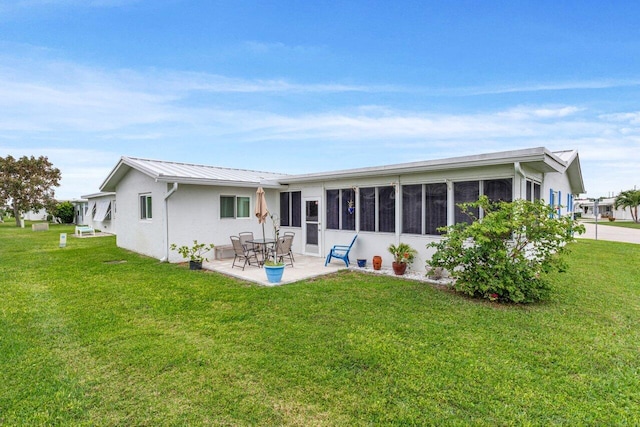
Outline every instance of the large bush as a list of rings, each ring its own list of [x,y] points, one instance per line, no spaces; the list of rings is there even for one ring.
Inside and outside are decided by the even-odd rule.
[[[66,224],[73,223],[75,215],[74,207],[72,203],[68,201],[64,201],[57,204],[55,210],[54,216],[60,218],[61,222]]]
[[[433,268],[444,267],[455,279],[454,290],[476,297],[509,302],[533,302],[545,299],[551,287],[542,273],[564,270],[562,255],[567,249],[567,243],[574,240],[574,233],[584,233],[584,227],[569,217],[558,217],[555,209],[542,201],[532,202],[521,200],[493,203],[483,196],[479,201],[460,205],[461,209],[471,217],[475,208],[480,207],[484,214],[481,219],[474,218],[471,224],[461,223],[445,228],[446,232],[441,241],[427,245],[436,248],[436,252],[427,265]]]

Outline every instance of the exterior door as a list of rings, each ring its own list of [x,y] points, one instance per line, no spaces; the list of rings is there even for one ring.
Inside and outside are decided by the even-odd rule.
[[[321,229],[320,216],[320,198],[314,198],[312,199],[305,199],[305,243],[304,252],[308,255],[320,255],[320,233]]]

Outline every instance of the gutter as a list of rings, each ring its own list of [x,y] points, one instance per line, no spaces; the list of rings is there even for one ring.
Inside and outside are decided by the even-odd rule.
[[[178,183],[173,181],[173,186],[167,193],[164,197],[164,210],[165,228],[164,232],[165,248],[165,256],[159,261],[164,262],[168,262],[169,258],[169,229],[168,206],[168,199],[176,192],[178,188]]]

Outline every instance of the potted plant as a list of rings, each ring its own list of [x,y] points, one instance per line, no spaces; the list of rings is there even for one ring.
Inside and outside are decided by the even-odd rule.
[[[263,267],[265,271],[267,276],[267,280],[271,283],[279,283],[282,278],[285,266],[284,262],[278,262],[276,258],[275,251],[275,247],[273,251],[273,259],[269,258],[265,260]],[[275,246],[278,244],[279,235],[278,222],[279,222],[277,217],[270,213],[269,216],[271,218],[273,225]]]
[[[284,262],[279,262],[272,260],[266,260],[263,266],[265,270],[267,276],[267,280],[271,283],[279,283],[282,278],[285,266]]]
[[[402,275],[405,273],[407,266],[412,263],[417,252],[416,250],[409,245],[405,243],[400,243],[397,245],[392,244],[388,247],[388,251],[393,255],[393,260],[392,265],[395,275]]]
[[[213,244],[198,243],[195,239],[192,246],[188,246],[184,245],[179,247],[175,244],[173,244],[169,247],[173,250],[176,250],[184,259],[188,259],[190,266],[190,270],[201,270],[203,261],[207,261],[209,260],[203,256],[214,248]]]

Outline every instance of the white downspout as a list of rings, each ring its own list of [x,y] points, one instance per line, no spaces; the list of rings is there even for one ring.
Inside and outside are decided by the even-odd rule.
[[[520,162],[515,162],[514,165],[515,172],[523,178],[520,181],[520,193],[519,198],[521,199],[526,198],[526,178],[527,178],[524,172],[521,167]]]
[[[165,234],[164,238],[165,242],[165,256],[159,261],[164,262],[168,262],[169,256],[169,229],[168,206],[168,199],[177,191],[178,187],[178,183],[174,182],[172,187],[164,197],[164,210],[165,228],[164,232]]]
[[[396,182],[392,184],[394,188],[395,196],[395,210],[396,214],[395,223],[395,244],[398,245],[400,244],[401,224],[402,211],[401,198],[401,176],[397,176]]]

